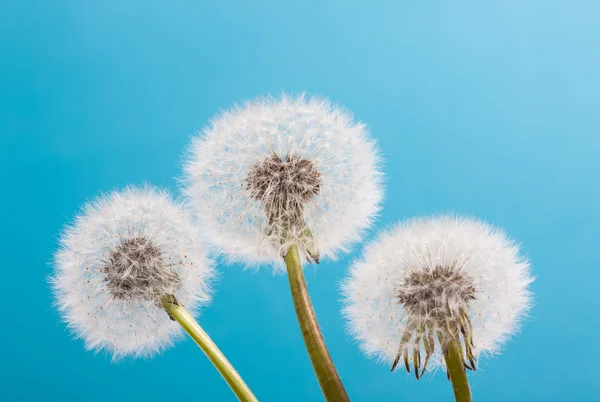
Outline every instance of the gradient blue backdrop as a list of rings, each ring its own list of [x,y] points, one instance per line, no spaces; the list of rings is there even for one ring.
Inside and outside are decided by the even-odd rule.
[[[500,356],[482,363],[470,377],[475,401],[600,401],[599,340],[598,305],[600,218],[600,2],[590,1],[341,1],[65,1],[0,0],[0,293],[4,299],[0,333],[0,400],[5,401],[226,401],[233,400],[228,388],[194,344],[187,340],[152,360],[111,364],[108,357],[84,351],[82,342],[72,340],[52,308],[46,278],[59,231],[85,201],[102,191],[147,181],[176,190],[174,177],[180,173],[180,156],[191,135],[207,124],[211,115],[240,101],[267,93],[306,91],[327,96],[354,111],[378,140],[386,160],[387,198],[376,229],[411,216],[445,211],[472,214],[506,228],[531,259],[537,280],[533,287],[537,303],[521,334],[511,341]],[[212,305],[202,315],[201,322],[263,401],[309,401],[321,399],[296,323],[285,277],[222,266],[222,279]],[[419,381],[366,359],[345,333],[337,287],[353,255],[306,270],[309,287],[329,348],[353,401],[451,401],[451,389],[443,373]]]

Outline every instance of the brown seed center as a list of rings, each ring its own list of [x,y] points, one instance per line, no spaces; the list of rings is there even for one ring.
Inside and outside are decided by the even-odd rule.
[[[291,230],[301,228],[305,224],[303,216],[303,205],[319,193],[321,185],[322,177],[312,161],[296,155],[288,155],[283,158],[278,155],[274,154],[261,161],[256,162],[249,171],[246,181],[246,187],[252,198],[262,203],[269,222],[270,230]]]
[[[437,266],[431,270],[421,270],[411,273],[402,285],[398,286],[397,295],[398,299],[403,305],[409,315],[425,317],[436,317],[445,316],[456,308],[468,306],[469,301],[475,298],[475,289],[470,278],[463,276],[460,271],[447,267]]]
[[[398,301],[402,304],[407,314],[408,321],[400,342],[397,356],[392,366],[393,371],[403,355],[406,370],[410,372],[409,356],[411,349],[414,369],[417,379],[423,375],[430,357],[435,351],[435,335],[445,355],[451,342],[464,346],[463,364],[467,368],[474,370],[476,364],[474,359],[472,329],[468,311],[470,301],[475,299],[476,290],[472,280],[453,267],[436,266],[432,269],[419,270],[411,273],[397,288]],[[421,341],[425,350],[425,361],[421,362]]]
[[[142,298],[154,300],[158,297],[157,293],[172,292],[178,288],[181,282],[178,275],[165,266],[160,250],[144,237],[139,236],[126,240],[116,249],[112,250],[104,268],[108,288],[116,299],[127,300],[138,298]]]

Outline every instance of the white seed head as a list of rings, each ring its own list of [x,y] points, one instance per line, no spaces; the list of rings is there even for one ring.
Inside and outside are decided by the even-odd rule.
[[[374,141],[370,139],[364,124],[355,122],[350,114],[324,99],[283,96],[279,99],[267,98],[253,101],[222,114],[193,141],[185,168],[185,191],[198,217],[207,240],[234,260],[242,260],[248,264],[272,263],[276,271],[283,268],[281,257],[291,245],[297,245],[303,255],[318,262],[322,256],[335,258],[337,251],[346,251],[348,245],[359,240],[363,231],[368,228],[379,209],[382,193],[379,160]]]
[[[451,340],[462,344],[464,366],[473,370],[480,355],[496,353],[504,342],[517,331],[521,320],[528,314],[532,297],[529,286],[533,280],[527,260],[520,256],[518,247],[500,230],[476,220],[449,216],[419,218],[410,220],[382,233],[376,241],[367,246],[362,259],[354,262],[342,288],[345,299],[344,314],[348,320],[348,328],[366,354],[395,368],[403,356],[407,371],[412,364],[418,379],[427,366],[443,366],[443,353]]]
[[[56,299],[56,304],[63,318],[77,337],[83,338],[88,349],[109,351],[115,360],[125,356],[149,356],[168,347],[181,332],[180,326],[162,309],[160,299],[166,295],[174,295],[177,301],[192,311],[210,301],[210,281],[214,275],[211,261],[207,258],[197,232],[186,211],[172,201],[168,193],[148,187],[130,188],[101,197],[86,205],[72,226],[67,227],[60,239],[60,248],[55,257],[55,272],[51,280]]]

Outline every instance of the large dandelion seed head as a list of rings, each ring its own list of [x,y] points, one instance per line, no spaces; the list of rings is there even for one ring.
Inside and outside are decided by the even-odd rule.
[[[338,251],[345,251],[348,245],[359,240],[362,233],[371,223],[378,210],[382,195],[379,161],[374,141],[370,139],[363,124],[355,122],[350,114],[323,99],[284,96],[280,99],[268,98],[253,101],[222,114],[193,141],[185,168],[186,192],[197,214],[206,238],[233,260],[242,260],[249,264],[265,262],[272,263],[278,270],[283,267],[281,258],[291,245],[297,245],[304,257],[317,261],[323,256],[334,257]]]
[[[173,202],[165,192],[146,187],[142,188],[129,188],[122,192],[115,192],[86,205],[73,224],[66,229],[60,240],[60,248],[55,257],[55,273],[52,280],[57,305],[64,319],[77,336],[83,338],[88,349],[107,350],[116,359],[127,355],[138,356],[149,356],[172,344],[173,339],[181,333],[180,326],[170,318],[161,306],[161,297],[171,294],[182,304],[193,311],[210,300],[209,283],[214,271],[198,238],[198,234],[185,210]]]
[[[343,286],[345,301],[344,313],[348,320],[348,328],[366,354],[395,368],[404,359],[403,366],[409,371],[412,365],[418,378],[428,366],[443,366],[443,354],[451,341],[461,345],[465,367],[475,369],[476,362],[481,355],[496,353],[504,342],[517,331],[520,321],[526,316],[531,304],[529,286],[533,279],[529,271],[529,264],[519,253],[518,247],[500,230],[476,220],[447,216],[437,218],[413,219],[381,234],[378,240],[368,246],[362,259],[354,263]]]

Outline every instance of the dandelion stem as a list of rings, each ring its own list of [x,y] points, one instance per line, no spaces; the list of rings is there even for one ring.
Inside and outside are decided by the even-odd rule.
[[[294,245],[289,249],[285,260],[287,268],[291,291],[297,317],[307,350],[322,391],[326,400],[330,402],[349,401],[348,397],[335,367],[332,361],[326,346],[317,321],[307,288],[297,247]]]
[[[471,393],[466,373],[464,362],[462,355],[462,348],[460,343],[455,341],[448,342],[447,350],[444,351],[444,356],[449,376],[453,387],[455,398],[457,402],[471,402],[472,400]]]
[[[247,402],[245,401],[257,402],[256,398],[238,373],[204,330],[199,325],[187,310],[181,305],[177,301],[173,295],[168,295],[163,297],[162,302],[163,307],[173,320],[178,322],[203,351],[231,388],[240,401]]]

